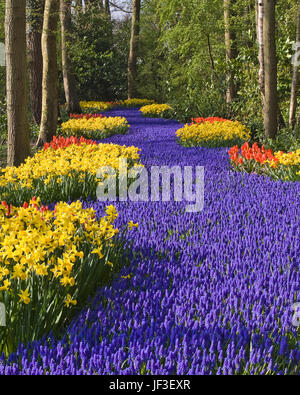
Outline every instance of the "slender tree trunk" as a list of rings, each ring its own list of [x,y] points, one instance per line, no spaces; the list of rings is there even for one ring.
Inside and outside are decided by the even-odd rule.
[[[297,61],[297,59],[295,59],[295,63],[293,67],[292,85],[291,90],[290,106],[289,115],[289,125],[294,128],[296,121],[297,98],[297,97],[299,78],[299,67]],[[298,7],[297,20],[296,40],[296,44],[300,42],[300,3]]]
[[[41,43],[42,30],[43,22],[44,0],[31,0],[27,3],[29,4],[28,27],[28,44],[29,66],[30,88],[30,96],[33,120],[39,125],[41,121],[42,99],[42,71],[43,65]]]
[[[68,54],[68,43],[71,37],[71,10],[72,0],[60,0],[60,11],[61,33],[62,62],[62,67],[64,87],[67,109],[68,113],[77,113],[81,112],[78,98],[76,92],[75,81],[74,76],[72,71],[72,67],[71,60]]]
[[[265,78],[265,85],[264,116],[264,128],[266,137],[275,138],[277,133],[278,125],[278,110],[277,77],[276,41],[275,40],[275,6],[276,0],[264,0],[263,36],[264,52]]]
[[[235,0],[224,0],[224,12],[225,34],[226,61],[228,70],[227,75],[227,81],[226,102],[231,103],[235,99],[237,95],[237,91],[234,80],[234,73],[232,69],[232,64],[237,57],[236,38],[235,32],[233,30],[231,25],[232,23],[231,19],[232,15],[232,8],[235,4]]]
[[[258,50],[259,68],[259,77],[258,75],[260,89],[262,98],[262,103],[264,103],[265,89],[265,80],[264,59],[264,54],[263,33],[263,23],[264,11],[263,0],[256,0],[256,5],[257,27],[257,37],[259,52]]]
[[[104,3],[103,10],[105,15],[107,19],[108,25],[107,27],[108,31],[108,35],[109,45],[112,46],[113,44],[113,27],[111,17],[110,4],[109,0],[105,0]]]
[[[10,166],[21,164],[30,154],[30,149],[29,130],[27,114],[26,69],[26,0],[6,0],[5,19],[6,62],[7,116],[8,137],[7,164]]]
[[[211,47],[210,38],[209,34],[205,35],[207,36],[207,41],[208,51],[211,67],[214,73],[215,73],[215,65]]]
[[[51,141],[56,132],[58,116],[58,78],[57,55],[57,50],[56,37],[58,20],[59,6],[59,0],[46,0],[45,6],[42,39],[43,69],[42,92],[42,111],[40,131],[39,137],[37,142],[37,146],[41,146],[45,143]]]
[[[109,0],[105,0],[105,10],[106,14],[110,17],[111,16],[110,9],[110,5]]]
[[[132,0],[132,23],[130,45],[130,49],[128,61],[128,99],[133,98],[137,96],[137,55],[139,44],[140,20],[140,14],[141,0]]]
[[[264,109],[265,93],[265,69],[264,52],[263,29],[264,7],[263,0],[256,0],[256,25],[257,37],[259,52],[258,50],[259,68],[259,72],[258,76],[260,91],[261,92],[262,106]],[[286,127],[285,122],[283,117],[278,103],[277,115],[278,117],[278,124],[282,127]]]

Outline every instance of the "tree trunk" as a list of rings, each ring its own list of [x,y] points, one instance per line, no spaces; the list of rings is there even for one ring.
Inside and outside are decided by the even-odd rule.
[[[41,121],[42,99],[42,69],[43,65],[41,43],[43,21],[44,1],[42,0],[30,0],[29,2],[28,31],[28,44],[29,66],[30,88],[30,92],[31,106],[33,119],[39,126]]]
[[[295,56],[293,68],[292,84],[291,91],[290,105],[289,116],[289,123],[290,127],[294,128],[296,121],[297,98],[297,97],[299,78],[299,66],[297,62],[296,56]],[[300,42],[300,3],[298,7],[297,20],[296,40],[296,44]]]
[[[56,132],[58,116],[58,78],[57,55],[57,50],[56,37],[58,20],[59,6],[59,0],[46,0],[45,6],[42,39],[43,68],[42,91],[42,111],[40,131],[39,137],[37,142],[37,146],[41,146],[45,143],[51,141]]]
[[[21,164],[30,154],[30,147],[29,130],[27,114],[26,69],[26,0],[6,0],[5,19],[6,62],[7,116],[8,137],[7,164],[10,166]]]
[[[265,88],[265,80],[264,59],[264,55],[263,34],[263,23],[264,11],[263,0],[256,0],[256,11],[257,21],[256,26],[257,24],[257,38],[259,51],[258,55],[259,63],[259,84],[262,97],[262,101],[264,104]]]
[[[128,61],[128,97],[129,99],[133,98],[137,96],[137,55],[139,44],[140,20],[140,14],[141,0],[132,0],[132,25],[131,30],[130,49]]]
[[[72,32],[71,31],[71,10],[72,0],[60,0],[60,11],[61,33],[62,64],[63,79],[65,95],[67,107],[67,111],[70,113],[77,113],[81,112],[78,98],[76,92],[74,74],[73,76],[71,60],[68,54],[68,41],[70,40]]]
[[[105,10],[106,14],[110,17],[111,16],[110,9],[110,5],[109,0],[105,0]]]
[[[231,103],[235,99],[237,95],[237,91],[234,80],[234,73],[232,69],[232,65],[237,56],[236,39],[236,35],[231,26],[232,7],[235,3],[235,0],[224,0],[224,13],[225,35],[226,61],[228,70],[227,75],[227,81],[226,102]]]
[[[263,114],[264,112],[264,128],[266,137],[275,138],[277,133],[278,125],[278,110],[277,77],[276,41],[275,40],[275,6],[276,0],[264,0],[263,36],[264,54],[265,76],[265,97]]]

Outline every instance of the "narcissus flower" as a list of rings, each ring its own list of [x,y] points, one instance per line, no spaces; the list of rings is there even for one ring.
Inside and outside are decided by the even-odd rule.
[[[3,284],[4,285],[0,286],[0,291],[8,291],[10,289],[11,283],[8,279],[5,279]]]
[[[197,123],[187,124],[182,128],[178,129],[176,133],[180,143],[185,146],[227,146],[236,141],[247,141],[250,137],[250,131],[243,125],[237,121],[226,120],[222,121],[210,121]]]
[[[68,307],[71,305],[77,306],[75,305],[77,305],[77,301],[72,299],[71,295],[69,294],[67,294],[67,296],[64,302],[67,308]]]
[[[95,101],[80,101],[80,106],[83,111],[91,111],[93,110],[102,111],[111,109],[113,107],[111,102]]]
[[[24,290],[26,291],[21,290],[21,293],[17,295],[20,297],[20,302],[21,302],[25,304],[29,304],[31,300],[29,296],[30,296],[29,293],[28,289]]]
[[[138,228],[138,223],[133,223],[133,221],[129,221],[128,226],[128,227],[131,231],[134,227],[137,228]]]
[[[123,101],[120,102],[119,105],[127,107],[142,107],[142,106],[154,104],[154,100],[143,99],[133,98],[131,99],[127,99]]]
[[[126,133],[129,127],[127,120],[123,117],[83,117],[81,118],[71,119],[61,124],[61,133],[66,136],[80,136],[91,139],[99,139],[107,137],[113,134],[122,134]]]
[[[147,105],[140,108],[141,113],[145,116],[152,117],[162,117],[168,112],[172,110],[172,107],[167,104],[150,104],[152,105]]]

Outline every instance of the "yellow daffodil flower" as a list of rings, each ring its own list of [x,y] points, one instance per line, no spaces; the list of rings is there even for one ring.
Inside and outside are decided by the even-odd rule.
[[[29,304],[31,300],[29,296],[30,296],[29,293],[28,289],[24,290],[26,291],[21,290],[21,293],[17,295],[20,297],[20,302],[23,302],[25,304]]]

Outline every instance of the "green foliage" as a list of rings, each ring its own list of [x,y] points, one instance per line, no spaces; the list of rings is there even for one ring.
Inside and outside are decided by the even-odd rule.
[[[141,45],[139,63],[139,73],[140,77],[139,90],[143,96],[152,97],[158,102],[167,102],[173,107],[176,118],[187,123],[191,117],[202,116],[217,116],[236,119],[249,126],[255,140],[258,130],[262,128],[262,99],[258,79],[259,66],[256,27],[255,2],[247,0],[237,0],[232,3],[231,29],[236,38],[237,57],[230,65],[226,64],[225,57],[223,0],[169,0],[144,0],[141,31]],[[291,85],[292,66],[291,59],[293,52],[292,44],[295,40],[296,26],[296,12],[299,2],[295,0],[277,0],[277,35],[276,39],[278,62],[278,89],[281,112],[287,122]],[[229,105],[225,101],[226,83],[226,75],[229,69],[233,72],[235,84],[237,88],[237,98]],[[290,146],[294,145],[289,137],[283,145]],[[289,133],[283,131],[278,138]]]
[[[145,3],[142,19],[141,39],[142,43],[141,47],[139,72],[141,76],[143,97],[148,92],[154,93],[153,97],[158,102],[168,102],[174,108],[176,117],[182,121],[188,121],[190,117],[200,115],[207,116],[226,111],[224,96],[223,72],[221,63],[210,63],[217,61],[216,54],[222,55],[223,47],[223,41],[219,42],[218,38],[221,33],[221,26],[219,22],[223,10],[219,6],[217,0],[201,2],[191,1],[179,1],[175,0],[168,2],[154,0]],[[215,45],[213,54],[209,53],[210,45]],[[220,69],[220,76],[216,77],[216,69]]]
[[[4,42],[5,38],[4,24],[5,8],[5,3],[6,2],[2,1],[0,3],[0,36],[0,42]]]
[[[280,151],[287,152],[294,151],[300,148],[300,127],[298,126],[293,130],[290,128],[284,128],[279,131],[278,134],[274,140],[265,137],[261,128],[255,135],[256,140],[262,143],[267,149],[271,148],[273,152]]]
[[[262,100],[258,79],[259,64],[256,25],[255,1],[239,0],[232,1],[231,29],[234,35],[238,54],[235,60],[227,64],[225,58],[224,27],[224,0],[143,0],[142,5],[140,41],[138,57],[138,97],[153,99],[158,103],[169,103],[174,109],[174,117],[183,122],[189,122],[191,117],[201,117],[217,116],[239,120],[250,128],[253,142],[258,140],[267,144],[263,134]],[[96,6],[90,6],[84,11],[74,8],[72,14],[72,35],[70,39],[69,46],[78,93],[80,100],[118,101],[127,97],[127,64],[129,49],[131,22],[130,14],[120,20],[111,20]],[[286,123],[288,118],[291,85],[293,45],[296,31],[297,0],[276,0],[276,17],[277,25],[276,40],[278,63],[278,89],[281,112]],[[5,68],[0,68],[0,140],[4,142],[6,134],[5,93]],[[276,141],[271,143],[275,146],[288,148],[297,146],[298,132],[287,129],[280,132]],[[229,70],[233,72],[238,97],[231,103],[226,104],[226,76]],[[0,42],[4,42],[4,22],[5,4],[3,0],[0,4]],[[29,23],[34,18],[37,0],[26,0],[29,6],[27,15]],[[65,103],[61,71],[60,70],[60,102]],[[60,121],[67,120],[67,115],[62,108]],[[34,138],[37,133],[37,128],[32,129]]]
[[[83,100],[115,100],[126,96],[127,86],[127,61],[130,29],[127,21],[112,23],[105,14],[101,13],[95,8],[91,7],[84,13],[77,13],[74,20],[72,38],[70,45],[70,49],[75,77],[77,82],[78,92],[79,97]]]

